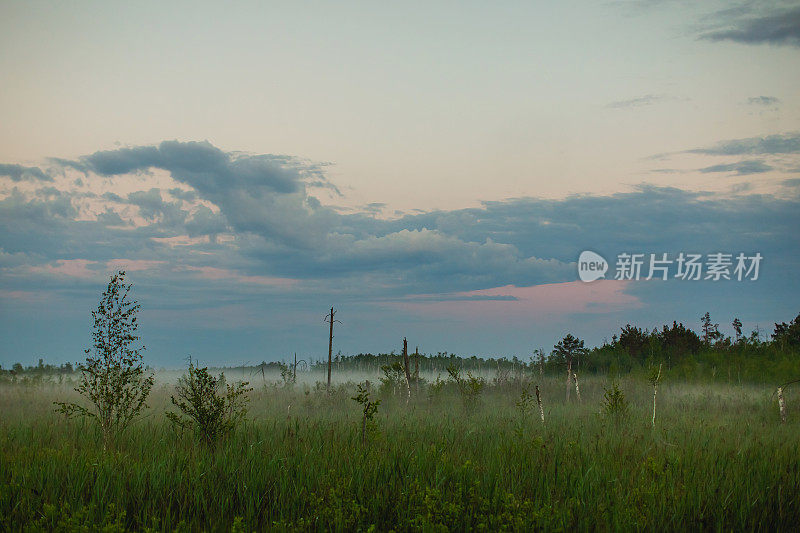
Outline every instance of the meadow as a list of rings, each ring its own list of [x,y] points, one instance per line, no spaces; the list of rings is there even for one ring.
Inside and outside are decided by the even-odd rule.
[[[666,375],[658,390],[657,422],[652,427],[653,387],[642,377],[631,374],[614,379],[629,405],[627,413],[609,413],[605,394],[613,379],[602,375],[581,377],[579,398],[566,399],[564,376],[523,371],[486,376],[484,389],[469,401],[446,376],[428,375],[408,394],[405,383],[380,386],[379,375],[339,374],[329,393],[315,374],[299,375],[296,384],[274,375],[252,377],[247,416],[234,433],[212,448],[201,444],[191,432],[176,428],[166,419],[175,385],[167,379],[156,383],[143,416],[105,450],[95,425],[80,419],[68,420],[54,411],[53,401],[79,400],[69,383],[54,379],[5,381],[0,387],[0,523],[3,530],[206,531],[303,530],[357,531],[538,530],[768,530],[796,528],[800,507],[800,394],[790,388],[786,391],[787,423],[781,423],[774,388],[758,384],[685,382]],[[362,407],[354,401],[357,382],[372,381],[371,395],[382,400],[362,440]],[[534,383],[540,386],[545,422],[531,396]]]

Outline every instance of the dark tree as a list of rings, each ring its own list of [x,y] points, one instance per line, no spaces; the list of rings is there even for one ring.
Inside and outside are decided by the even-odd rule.
[[[566,399],[569,400],[570,394],[570,381],[573,375],[573,363],[577,364],[580,357],[586,355],[588,352],[584,345],[584,341],[577,338],[568,333],[565,337],[554,346],[553,355],[559,360],[563,361],[566,365],[567,370],[566,391]]]
[[[738,318],[734,318],[732,324],[735,334],[735,341],[737,344],[740,340],[742,336],[742,323]]]
[[[721,334],[719,331],[719,324],[715,324],[711,322],[710,313],[706,312],[701,318],[703,335],[703,343],[707,346],[711,344],[711,342],[721,338]]]
[[[625,350],[631,357],[637,360],[644,359],[645,350],[649,343],[648,334],[641,329],[627,324],[621,331],[618,342],[619,346]]]
[[[789,323],[776,323],[774,331],[772,335],[773,341],[779,344],[784,348],[788,346],[800,346],[800,313],[798,316]]]
[[[693,330],[687,328],[681,323],[676,323],[674,320],[671,327],[663,326],[662,330],[658,335],[662,348],[666,353],[670,363],[679,361],[691,354],[697,353],[701,346],[701,340]]]

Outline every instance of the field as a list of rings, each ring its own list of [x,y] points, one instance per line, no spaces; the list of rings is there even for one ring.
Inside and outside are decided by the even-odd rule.
[[[408,395],[404,387],[379,389],[378,375],[370,376],[373,397],[383,400],[363,440],[361,406],[351,399],[363,375],[341,376],[329,394],[315,378],[286,385],[270,376],[253,378],[247,418],[235,433],[211,450],[188,432],[174,429],[165,418],[175,386],[162,380],[154,388],[143,416],[105,451],[95,426],[80,420],[68,420],[53,411],[53,400],[79,400],[68,383],[7,381],[0,388],[0,527],[5,530],[111,530],[250,531],[270,528],[297,530],[559,530],[794,529],[800,516],[800,398],[791,389],[787,392],[788,422],[781,423],[773,388],[760,385],[685,383],[668,379],[659,387],[656,425],[652,428],[653,387],[643,378],[623,377],[617,381],[630,407],[626,415],[613,416],[604,411],[604,390],[612,385],[606,376],[587,377],[581,381],[581,400],[566,402],[564,377],[516,374],[488,380],[474,403],[466,402],[453,382],[431,387],[434,375]],[[519,408],[522,389],[532,382],[540,385],[545,415],[543,424],[535,400]]]

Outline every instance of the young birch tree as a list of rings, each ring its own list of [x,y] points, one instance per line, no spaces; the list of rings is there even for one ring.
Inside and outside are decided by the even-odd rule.
[[[138,328],[137,317],[140,305],[130,297],[131,284],[125,284],[125,271],[120,271],[112,276],[96,310],[91,313],[93,321],[93,347],[84,351],[87,355],[86,362],[78,365],[81,376],[75,391],[92,403],[90,407],[68,402],[54,402],[60,407],[56,410],[70,417],[84,417],[94,419],[98,424],[103,437],[104,450],[115,435],[125,430],[146,406],[145,402],[154,383],[153,372],[147,372],[142,361],[144,346],[136,347],[139,337],[135,334]]]

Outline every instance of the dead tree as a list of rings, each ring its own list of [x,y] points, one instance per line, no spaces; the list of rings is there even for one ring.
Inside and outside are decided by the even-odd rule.
[[[659,366],[657,373],[653,369],[649,378],[650,383],[653,387],[653,405],[652,424],[652,428],[655,429],[656,417],[656,402],[658,386],[661,380],[661,376],[662,362]]]
[[[407,344],[407,340],[404,336],[403,343],[403,357],[405,374],[406,378],[408,398],[410,398],[411,393],[410,384],[411,379],[410,372],[410,363],[408,353]]]
[[[535,387],[536,398],[539,410],[542,423],[546,422],[545,421],[545,417],[542,404],[539,386],[537,384]]]
[[[415,369],[414,373],[415,389],[415,393],[419,393],[419,356],[420,358],[419,352],[418,345],[415,350]]]
[[[341,321],[335,319],[335,314],[336,312],[332,306],[330,312],[324,319],[324,322],[328,322],[330,324],[329,335],[328,365],[327,371],[327,390],[330,391],[331,381],[332,357],[332,351],[333,329],[334,322],[338,322],[341,323]]]

